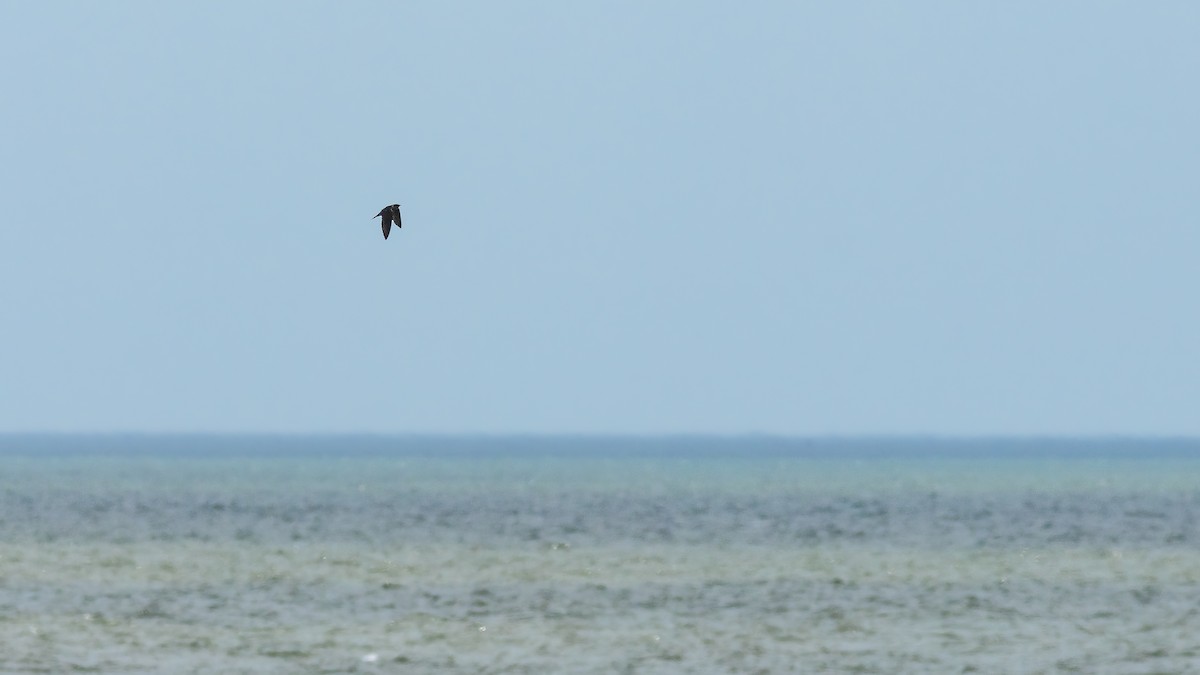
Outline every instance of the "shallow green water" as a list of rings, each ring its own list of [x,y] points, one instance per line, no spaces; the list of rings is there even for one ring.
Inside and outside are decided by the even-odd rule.
[[[1184,672],[1200,659],[1200,462],[1178,448],[1145,444],[1138,452],[986,452],[976,445],[931,456],[899,443],[892,452],[748,452],[733,439],[690,456],[678,446],[571,450],[478,445],[440,455],[399,443],[395,449],[287,444],[233,448],[210,438],[212,452],[90,452],[88,446],[38,453],[0,446],[0,670],[7,672],[914,672]]]

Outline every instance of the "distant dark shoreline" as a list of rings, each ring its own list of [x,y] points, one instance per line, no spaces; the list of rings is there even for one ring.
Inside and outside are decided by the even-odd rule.
[[[1111,458],[1115,459],[1200,458],[1200,437],[948,437],[930,436],[798,437],[757,435],[565,435],[299,434],[102,433],[98,434],[0,433],[0,456],[70,456],[79,455],[213,458],[232,457],[455,457],[472,458],[505,457],[672,458],[685,459],[718,458],[915,459],[1023,458],[1030,459]]]

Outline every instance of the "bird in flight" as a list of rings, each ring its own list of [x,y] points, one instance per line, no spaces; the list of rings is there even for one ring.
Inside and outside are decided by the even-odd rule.
[[[382,230],[385,240],[388,238],[393,221],[398,229],[402,227],[401,222],[401,216],[399,208],[400,204],[393,204],[383,208],[375,217],[382,217]]]

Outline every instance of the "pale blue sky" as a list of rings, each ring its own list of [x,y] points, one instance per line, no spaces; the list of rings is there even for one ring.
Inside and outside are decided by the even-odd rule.
[[[0,173],[4,197],[0,244],[3,326],[0,360],[0,431],[245,431],[883,434],[1200,434],[1200,92],[1200,4],[1192,2],[850,3],[635,2],[296,2],[11,2],[0,7]],[[385,242],[372,215],[393,200],[402,203],[406,226]]]

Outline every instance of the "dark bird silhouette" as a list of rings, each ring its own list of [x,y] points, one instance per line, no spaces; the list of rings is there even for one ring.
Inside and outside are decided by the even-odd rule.
[[[400,204],[393,204],[383,208],[375,217],[382,217],[382,230],[385,240],[388,238],[393,221],[398,229],[402,227],[401,222],[401,216],[399,208]]]

